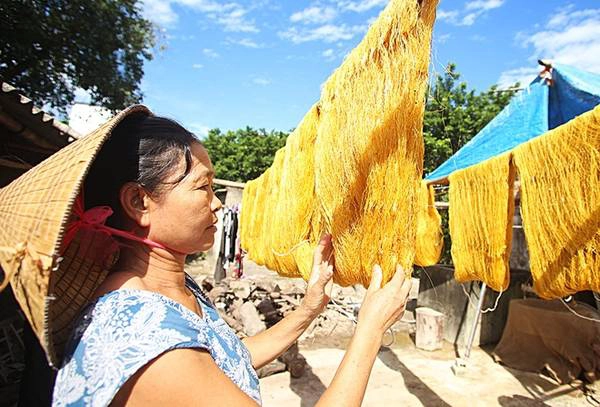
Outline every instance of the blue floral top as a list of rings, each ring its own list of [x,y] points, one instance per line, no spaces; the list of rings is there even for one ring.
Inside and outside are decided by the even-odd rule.
[[[62,367],[58,372],[53,397],[53,406],[106,406],[111,402],[122,385],[137,371],[150,361],[166,351],[178,348],[199,348],[207,350],[223,372],[247,394],[261,404],[258,376],[252,366],[249,352],[233,331],[222,319],[191,277],[186,276],[186,284],[195,295],[203,311],[202,317],[169,298],[154,292],[132,289],[121,289],[107,293],[88,305],[77,322]]]

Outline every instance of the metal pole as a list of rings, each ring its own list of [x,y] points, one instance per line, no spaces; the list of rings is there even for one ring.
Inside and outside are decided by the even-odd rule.
[[[454,364],[451,368],[455,375],[461,375],[466,369],[468,360],[469,360],[478,324],[481,317],[481,311],[487,287],[488,286],[483,282],[480,291],[476,313],[471,329],[468,339],[467,345],[464,357],[459,357],[456,359]]]
[[[482,285],[480,291],[476,313],[475,318],[473,322],[468,340],[465,355],[465,359],[469,359],[477,328],[478,323],[481,317],[481,311],[487,287],[486,283],[482,281]]]

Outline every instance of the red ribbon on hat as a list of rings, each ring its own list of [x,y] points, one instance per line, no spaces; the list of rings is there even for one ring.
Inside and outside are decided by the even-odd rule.
[[[146,238],[142,238],[131,233],[110,227],[105,225],[106,220],[113,214],[112,208],[108,206],[99,206],[84,211],[83,191],[77,198],[73,207],[73,212],[77,219],[69,224],[64,239],[64,247],[67,248],[77,234],[80,229],[89,229],[112,236],[116,236],[139,242],[149,246],[166,250],[170,250],[163,245]]]

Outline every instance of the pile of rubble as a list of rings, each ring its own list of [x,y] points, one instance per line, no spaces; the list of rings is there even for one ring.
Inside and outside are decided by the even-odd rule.
[[[258,276],[240,279],[226,278],[216,283],[212,277],[205,276],[197,278],[203,289],[228,325],[242,338],[255,335],[275,324],[300,305],[306,289],[306,283],[300,279],[261,277]],[[344,288],[335,286],[332,295],[332,300],[325,311],[315,319],[300,339],[301,341],[312,340],[321,337],[330,337],[334,331],[336,337],[349,339],[354,331],[354,322],[364,291],[352,287]],[[298,350],[297,342],[277,360],[258,370],[259,376],[264,377],[287,369],[293,377],[300,377],[304,372],[306,362]]]

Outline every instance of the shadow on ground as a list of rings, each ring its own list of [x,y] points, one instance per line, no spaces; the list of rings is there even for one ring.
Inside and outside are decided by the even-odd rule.
[[[511,396],[500,396],[498,399],[498,404],[503,407],[550,407],[549,405],[540,400],[535,399],[520,395],[515,395]]]
[[[290,389],[301,398],[301,407],[313,407],[326,389],[325,385],[318,376],[314,374],[311,367],[307,364],[301,378],[290,378]]]
[[[447,403],[430,388],[416,375],[401,362],[391,349],[384,347],[382,347],[378,355],[379,359],[389,368],[400,373],[402,375],[407,391],[417,397],[424,406],[448,407],[451,405]]]
[[[529,394],[531,398],[522,395],[502,396],[498,398],[498,403],[502,406],[512,407],[529,406],[539,407],[548,406],[545,402],[564,395],[570,395],[576,397],[584,395],[585,385],[578,381],[568,384],[559,384],[549,377],[540,373],[527,372],[510,368],[500,363],[496,362],[520,382],[522,386]],[[480,347],[488,354],[490,358],[494,359],[494,353],[495,345],[488,345]]]

